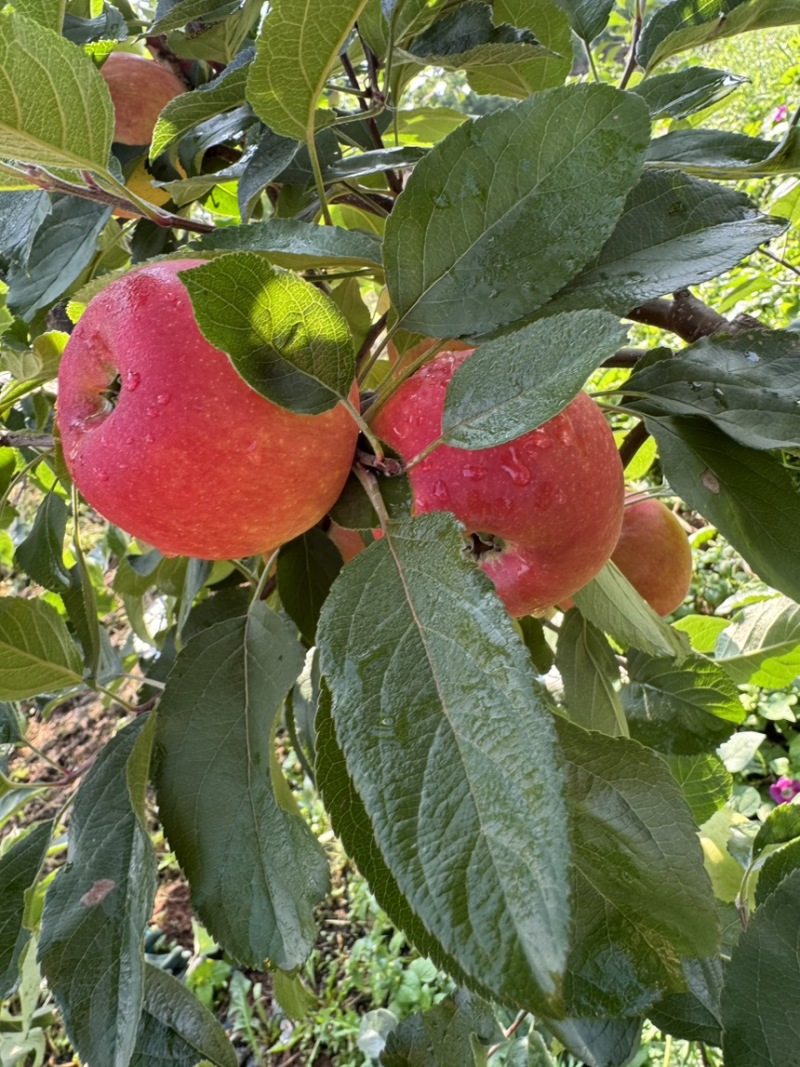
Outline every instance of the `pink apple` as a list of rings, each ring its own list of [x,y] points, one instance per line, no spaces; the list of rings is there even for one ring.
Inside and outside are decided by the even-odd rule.
[[[692,557],[687,535],[674,513],[659,500],[635,495],[627,497],[621,534],[611,557],[628,580],[659,615],[666,616],[679,607],[688,593],[692,576]]]
[[[164,262],[135,270],[114,282],[91,301],[70,338],[60,365],[57,422],[67,468],[81,494],[106,519],[165,553],[217,560],[264,553],[295,537],[319,521],[338,498],[352,464],[359,429],[342,403],[321,415],[297,415],[272,404],[248,386],[225,355],[206,341],[195,322],[192,305],[177,273],[201,265],[199,259]],[[359,402],[355,384],[350,400]]]
[[[158,62],[145,57],[123,52],[112,52],[105,61],[100,71],[108,86],[115,112],[114,141],[127,145],[149,145],[160,113],[169,101],[187,91],[187,87],[172,70]]]
[[[479,555],[479,565],[492,580],[512,616],[538,613],[585,585],[609,559],[621,529],[624,488],[622,468],[611,430],[597,405],[586,394],[581,394],[548,423],[508,444],[477,451],[465,451],[441,445],[409,472],[415,513],[450,510],[470,533],[484,535],[489,548]],[[440,436],[446,390],[455,371],[471,352],[443,352],[400,387],[374,419],[377,434],[407,462]]]

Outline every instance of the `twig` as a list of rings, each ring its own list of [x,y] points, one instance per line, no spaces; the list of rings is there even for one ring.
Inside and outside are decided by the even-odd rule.
[[[625,317],[641,323],[670,331],[690,343],[702,337],[720,333],[726,333],[732,335],[754,328],[760,328],[760,324],[748,317],[747,321],[730,321],[690,293],[688,288],[675,292],[673,300],[659,299],[646,302],[628,312]]]
[[[487,1059],[493,1056],[502,1048],[503,1044],[513,1036],[527,1018],[529,1013],[526,1010],[521,1010],[511,1025],[503,1031],[504,1035],[504,1041],[496,1044],[489,1049],[487,1053]]]
[[[631,368],[635,366],[637,362],[647,354],[647,350],[632,348],[622,348],[600,365],[605,368]]]
[[[621,445],[619,451],[621,461],[624,470],[628,466],[650,435],[642,421],[632,428],[626,436]]]
[[[369,354],[373,344],[385,327],[388,319],[388,312],[384,312],[370,327],[358,352],[356,360],[356,367],[360,371],[363,362]]]
[[[49,434],[32,433],[21,431],[8,431],[0,433],[0,447],[23,448],[39,448],[52,451],[55,443],[53,436]]]
[[[637,0],[631,39],[631,46],[625,69],[619,87],[621,89],[625,89],[629,81],[637,66],[636,54],[639,38],[643,27],[644,19],[644,11],[646,0]]]

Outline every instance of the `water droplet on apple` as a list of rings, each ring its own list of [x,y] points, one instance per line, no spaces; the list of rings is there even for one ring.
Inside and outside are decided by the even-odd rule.
[[[145,443],[152,445],[154,442],[154,438],[152,434],[148,433],[144,436]]]
[[[108,473],[102,470],[96,470],[96,476],[99,482],[106,482],[110,479]]]
[[[509,462],[501,465],[501,468],[515,485],[522,486],[529,484],[531,477],[530,469],[521,461],[515,448],[511,447],[509,451]]]
[[[128,436],[125,441],[126,445],[132,446],[135,442],[135,438],[132,436]]]
[[[563,488],[560,487],[556,489],[555,496],[555,500],[557,504],[562,505],[566,503],[567,499],[567,494]]]
[[[444,504],[449,501],[449,492],[445,482],[440,479],[436,481],[434,488],[434,496],[439,503]]]
[[[545,449],[550,447],[551,441],[545,432],[541,429],[537,429],[530,434],[524,445],[524,450],[530,455],[541,449]]]
[[[141,380],[141,376],[139,372],[132,370],[127,370],[125,377],[125,388],[131,392],[135,391],[138,387]]]
[[[151,418],[156,418],[159,416],[159,412],[158,408],[154,405],[148,405],[146,409],[146,415]]]
[[[171,399],[171,395],[166,392],[157,395],[157,404],[161,406],[165,406],[169,403]]]
[[[462,470],[463,477],[468,480],[473,481],[480,481],[484,479],[487,473],[487,469],[485,467],[478,465],[473,465],[467,464]]]

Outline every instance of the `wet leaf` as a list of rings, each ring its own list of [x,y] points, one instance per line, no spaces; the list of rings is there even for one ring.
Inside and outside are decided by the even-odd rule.
[[[0,999],[9,996],[17,983],[19,963],[30,938],[31,931],[25,927],[26,894],[35,884],[50,843],[53,829],[53,822],[42,822],[37,824],[22,838],[6,850],[0,860]]]
[[[615,684],[619,682],[619,668],[613,651],[603,633],[586,620],[576,609],[567,613],[561,627],[557,649],[556,663],[564,684],[564,699],[570,719],[582,727],[615,736],[629,736],[628,726]]]
[[[649,78],[636,85],[634,91],[645,99],[653,118],[682,119],[722,100],[740,86],[747,82],[746,78],[721,70],[713,70],[698,65],[678,71]]]
[[[346,268],[373,267],[381,265],[381,241],[376,235],[361,231],[351,231],[338,227],[324,227],[293,219],[272,219],[265,223],[226,227],[203,237],[187,247],[193,252],[220,251],[245,251],[260,252],[277,265],[297,270],[312,267],[342,267]]]
[[[563,84],[571,68],[572,45],[569,21],[555,0],[494,0],[493,9],[495,22],[508,24],[531,31],[535,37],[551,54],[528,59],[519,59],[512,64],[468,69],[467,74],[470,85],[475,92],[524,99],[532,93]]]

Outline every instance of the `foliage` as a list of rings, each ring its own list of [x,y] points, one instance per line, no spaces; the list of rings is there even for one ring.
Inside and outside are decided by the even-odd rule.
[[[783,991],[797,980],[800,805],[790,801],[800,769],[796,679],[800,673],[800,451],[797,297],[766,253],[790,259],[796,246],[799,111],[789,111],[799,63],[780,35],[800,23],[800,1],[588,0],[277,0],[226,5],[164,0],[152,12],[96,0],[24,0],[0,10],[0,670],[0,995],[12,998],[0,1031],[3,1058],[40,1063],[55,1008],[78,1057],[113,1067],[235,1063],[220,1007],[254,1052],[300,1047],[302,1024],[277,1030],[257,1004],[266,976],[287,1020],[312,1015],[315,1034],[332,1022],[307,996],[320,969],[319,910],[329,898],[330,824],[382,910],[375,932],[350,947],[341,1006],[368,957],[376,1011],[328,1037],[342,1066],[363,1056],[388,1065],[602,1065],[668,1062],[673,1038],[699,1043],[702,1062],[747,1067],[796,1059],[798,1019]],[[353,475],[320,525],[266,556],[210,561],[165,556],[95,515],[72,484],[55,419],[57,369],[73,328],[94,296],[133,267],[166,256],[209,260],[183,278],[200,330],[257,393],[303,420],[348,403],[354,371],[363,395]],[[574,611],[511,621],[448,512],[415,516],[406,472],[373,434],[374,415],[416,367],[455,340],[478,349],[454,380],[441,434],[466,453],[515,440],[560,413],[587,381],[608,411],[631,486],[670,493],[696,548],[695,587],[672,621],[659,619],[612,564],[576,595]],[[123,707],[126,720],[90,767],[31,782],[8,773],[31,721],[88,692]],[[114,105],[97,67],[116,49],[153,53],[187,84],[161,113],[148,146],[114,143]],[[194,909],[212,936],[182,983],[147,948],[158,863],[153,838],[163,833],[189,881]],[[719,37],[760,43],[775,58],[775,85],[720,67]],[[372,543],[346,564],[328,536],[332,521]],[[227,479],[248,480],[247,457],[230,455],[228,470],[209,469],[224,505]],[[644,1024],[669,1035],[659,1053],[640,1046]],[[25,806],[46,795],[51,814],[25,823]],[[288,778],[276,742],[305,772]],[[168,321],[147,325],[178,346]],[[218,410],[217,438],[238,412]]]

